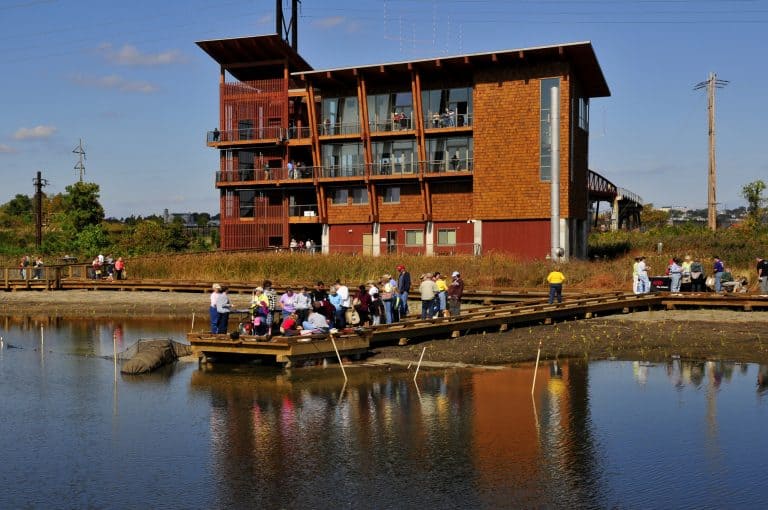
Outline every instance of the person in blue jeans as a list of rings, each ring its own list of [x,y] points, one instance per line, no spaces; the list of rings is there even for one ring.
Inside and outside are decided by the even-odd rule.
[[[722,288],[722,276],[724,269],[724,265],[722,261],[718,256],[713,256],[714,262],[713,267],[715,282],[715,292],[717,293],[721,292]]]

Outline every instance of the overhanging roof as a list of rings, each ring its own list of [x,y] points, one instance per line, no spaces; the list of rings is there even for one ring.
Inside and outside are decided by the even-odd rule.
[[[300,72],[311,71],[312,67],[285,41],[276,34],[260,36],[253,36],[234,38],[199,41],[195,43],[238,80],[245,81],[259,77],[254,73],[260,73],[267,67],[282,68],[287,61],[290,72]]]
[[[554,45],[478,53],[379,64],[320,70],[297,71],[293,73],[297,77],[310,80],[312,83],[354,81],[359,74],[368,74],[375,72],[386,74],[408,73],[413,69],[437,72],[443,68],[452,72],[460,71],[461,68],[512,65],[523,65],[533,63],[560,61],[570,62],[574,73],[583,87],[586,97],[610,97],[610,91],[590,41]]]

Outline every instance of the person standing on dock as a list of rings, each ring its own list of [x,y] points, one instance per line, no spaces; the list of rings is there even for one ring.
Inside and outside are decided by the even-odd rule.
[[[768,295],[768,260],[766,260],[761,257],[757,257],[757,273],[760,289],[760,293],[763,295]]]
[[[422,305],[421,318],[423,320],[432,317],[434,302],[438,292],[438,288],[437,285],[433,279],[433,273],[427,273],[421,276],[421,283],[419,287],[421,301]]]
[[[217,283],[212,284],[212,292],[210,298],[210,306],[209,310],[210,322],[210,329],[211,333],[216,334],[218,333],[218,314],[216,306],[217,299],[221,291],[221,286]]]
[[[713,257],[714,262],[713,265],[714,279],[715,281],[714,286],[714,290],[716,293],[720,293],[722,289],[722,277],[724,270],[724,264],[718,256]]]
[[[398,265],[396,268],[398,272],[397,283],[397,287],[400,299],[399,304],[400,309],[399,312],[400,319],[406,319],[409,312],[408,305],[408,296],[410,292],[411,284],[411,276],[410,274],[403,265]]]
[[[448,286],[448,291],[447,289],[449,312],[450,316],[457,317],[460,315],[461,303],[464,287],[464,283],[458,271],[454,271],[452,274],[452,281]]]
[[[222,286],[219,293],[217,294],[216,303],[216,310],[218,315],[217,322],[217,333],[222,334],[226,334],[228,331],[228,321],[232,306],[231,302],[227,294],[227,287]]]
[[[549,284],[549,304],[553,304],[553,303],[556,296],[558,303],[562,303],[562,289],[563,283],[566,279],[564,275],[560,270],[559,266],[555,266],[547,277],[547,281]]]

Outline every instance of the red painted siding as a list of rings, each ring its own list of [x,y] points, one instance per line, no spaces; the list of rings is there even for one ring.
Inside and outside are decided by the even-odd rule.
[[[525,259],[544,259],[549,252],[550,248],[550,220],[491,221],[485,220],[482,225],[482,236],[483,254],[493,251],[509,253]]]

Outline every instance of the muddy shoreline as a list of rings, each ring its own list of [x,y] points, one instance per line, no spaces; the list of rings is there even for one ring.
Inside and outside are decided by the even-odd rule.
[[[406,346],[387,346],[374,348],[374,359],[418,360],[423,348],[427,348],[424,359],[428,362],[479,365],[496,365],[535,360],[540,341],[542,359],[571,358],[640,360],[659,361],[672,358],[707,360],[730,360],[740,362],[768,363],[768,312],[756,311],[748,312],[716,310],[680,310],[639,312],[545,325],[519,326],[504,332],[492,331],[472,333],[456,339],[442,339],[423,341]],[[53,316],[69,318],[140,318],[168,319],[191,318],[193,313],[202,320],[206,319],[209,302],[208,293],[56,291],[0,292],[0,316]],[[232,299],[235,309],[248,308],[250,296],[234,295]]]

